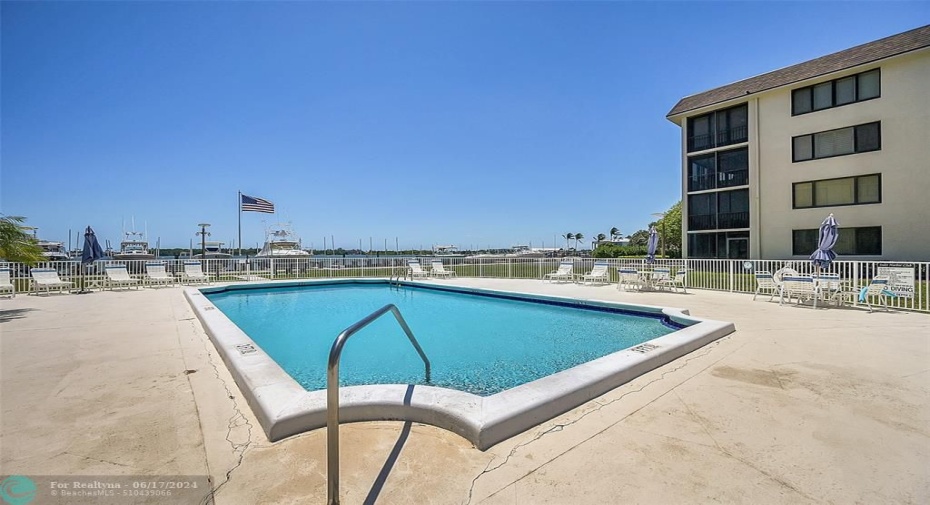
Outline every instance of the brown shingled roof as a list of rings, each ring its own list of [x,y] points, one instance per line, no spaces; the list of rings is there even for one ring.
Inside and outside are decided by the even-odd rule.
[[[758,92],[768,90],[815,77],[839,71],[930,46],[930,25],[922,27],[791,66],[723,86],[681,99],[666,116],[669,117],[710,105]]]

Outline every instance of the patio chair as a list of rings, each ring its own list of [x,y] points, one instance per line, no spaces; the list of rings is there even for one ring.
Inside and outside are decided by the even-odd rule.
[[[837,273],[821,273],[814,278],[817,285],[817,289],[820,295],[820,299],[824,301],[836,301],[836,294],[844,289],[844,284],[839,274]]]
[[[421,278],[428,278],[429,274],[427,271],[423,270],[421,265],[418,260],[408,260],[408,271],[412,279]]]
[[[452,270],[446,270],[441,260],[433,260],[431,263],[431,269],[429,273],[433,277],[443,277],[447,278],[452,277],[456,277],[456,272]]]
[[[619,277],[618,290],[620,289],[627,290],[626,286],[635,287],[637,289],[641,289],[643,282],[641,276],[637,270],[630,268],[620,268],[618,271]]]
[[[0,294],[6,293],[8,292],[11,298],[15,298],[15,287],[11,279],[11,275],[12,271],[8,268],[0,269]]]
[[[685,284],[687,273],[687,269],[683,268],[680,268],[673,277],[667,277],[661,278],[654,284],[658,288],[667,287],[677,292],[678,287],[681,287],[684,293],[687,293]]]
[[[600,282],[605,283],[609,283],[609,274],[608,270],[609,264],[605,261],[596,261],[593,266],[592,270],[586,274],[582,275],[582,284]]]
[[[149,285],[170,285],[174,283],[176,279],[173,275],[167,272],[164,263],[145,263],[146,273],[145,282]]]
[[[562,261],[559,265],[558,269],[554,271],[544,275],[544,280],[551,282],[554,280],[573,280],[573,261]]]
[[[112,289],[123,287],[127,288],[133,286],[138,290],[139,284],[139,280],[132,278],[128,272],[126,265],[121,264],[119,265],[106,265],[105,270],[107,277],[106,282],[106,286]]]
[[[889,283],[890,277],[886,275],[882,276],[875,276],[868,285],[859,290],[858,299],[860,303],[865,303],[868,307],[870,312],[873,312],[871,299],[876,299],[879,305],[885,308],[888,312],[890,309],[887,303],[887,297],[895,297],[896,295],[887,289]]]
[[[184,261],[183,265],[184,269],[181,275],[181,282],[186,282],[190,283],[197,282],[202,282],[211,283],[211,276],[203,272],[201,262],[197,261]]]
[[[799,275],[797,276],[785,276],[780,289],[782,302],[787,295],[789,304],[793,298],[797,299],[799,306],[803,301],[812,300],[815,307],[818,294],[817,287],[812,276],[806,275]]]
[[[652,269],[651,280],[653,285],[656,286],[665,281],[669,279],[671,275],[671,270],[667,267],[657,267]]]
[[[33,282],[33,287],[37,294],[43,287],[48,295],[53,289],[62,292],[66,290],[70,291],[74,286],[73,282],[61,280],[56,270],[51,268],[32,268],[30,271]]]
[[[753,302],[760,293],[769,293],[771,294],[769,302],[773,300],[775,294],[779,292],[780,288],[779,284],[776,283],[772,273],[768,271],[756,271],[755,276],[757,287],[753,297]]]

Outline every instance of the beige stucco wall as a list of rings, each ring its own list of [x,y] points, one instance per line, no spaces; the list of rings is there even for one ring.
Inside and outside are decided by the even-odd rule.
[[[910,54],[764,94],[759,96],[758,136],[759,164],[757,172],[760,191],[758,246],[759,255],[764,259],[791,258],[792,229],[816,228],[831,211],[842,227],[881,226],[883,239],[882,256],[861,257],[861,259],[930,260],[930,51],[924,50],[916,54]],[[791,89],[864,71],[876,67],[882,67],[881,98],[792,117],[790,113]],[[867,174],[882,173],[882,203],[878,204],[799,209],[792,209],[792,183],[806,181]],[[881,120],[882,149],[878,151],[796,163],[791,162],[791,137],[865,123]]]

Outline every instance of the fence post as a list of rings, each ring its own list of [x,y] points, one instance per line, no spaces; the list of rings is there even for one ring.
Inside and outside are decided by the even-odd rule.
[[[734,269],[734,260],[729,260],[729,292],[733,293],[734,289],[734,282],[735,278]]]

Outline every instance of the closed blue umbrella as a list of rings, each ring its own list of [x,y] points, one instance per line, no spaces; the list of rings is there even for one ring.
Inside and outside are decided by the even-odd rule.
[[[90,292],[84,288],[84,274],[86,270],[86,265],[91,264],[98,259],[102,259],[105,255],[98,241],[94,232],[90,226],[88,226],[85,231],[84,237],[85,239],[81,260],[82,266],[81,275],[82,285],[81,294]]]
[[[838,240],[838,225],[832,213],[822,222],[819,231],[818,247],[810,257],[814,265],[820,268],[827,268],[837,255],[833,250]]]
[[[82,264],[87,264],[102,258],[105,256],[103,251],[98,241],[94,232],[90,226],[88,226],[85,231],[85,235],[84,236],[85,240],[82,255]]]
[[[654,226],[649,229],[649,237],[647,243],[647,250],[646,263],[651,264],[655,262],[655,255],[657,248],[659,240],[658,234],[656,229]]]

